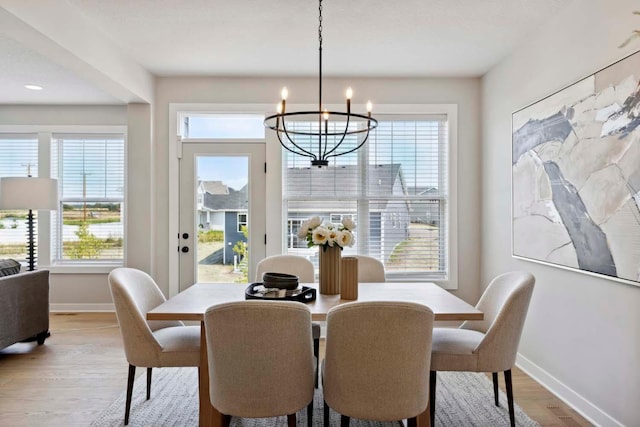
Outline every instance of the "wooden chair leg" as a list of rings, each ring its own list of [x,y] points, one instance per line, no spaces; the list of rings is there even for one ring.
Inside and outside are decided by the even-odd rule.
[[[499,400],[498,381],[498,375],[497,371],[492,373],[493,383],[494,394],[495,404],[498,408],[499,406]]]
[[[417,417],[413,417],[408,419],[407,420],[407,427],[417,427]]]
[[[325,427],[329,427],[330,425],[330,409],[326,402],[326,401],[323,400],[323,404],[324,408],[323,413],[323,424]]]
[[[505,383],[507,394],[510,422],[511,427],[515,427],[515,415],[514,404],[512,384],[512,379],[511,370],[504,371]]]
[[[296,413],[287,415],[287,417],[288,427],[296,427]]]
[[[128,425],[129,419],[133,388],[135,377],[136,366],[129,365],[127,385],[126,399],[125,410],[125,414],[124,425]]]
[[[230,426],[231,418],[232,418],[231,415],[224,414],[220,414],[222,415],[222,427],[228,427]]]
[[[153,368],[149,367],[147,369],[147,391],[146,400],[149,400],[150,398],[150,393],[152,378],[152,369]]]
[[[308,427],[312,427],[313,423],[313,405],[314,401],[313,398],[307,407],[307,417]]]
[[[349,417],[345,415],[341,415],[341,427],[349,427],[350,421],[350,417]]]
[[[315,388],[318,388],[319,382],[318,384],[319,372],[319,339],[314,339],[313,342],[313,353],[316,359],[315,378]]]
[[[430,371],[429,397],[429,402],[430,408],[429,412],[430,420],[430,426],[435,427],[435,411],[436,395],[437,371]]]

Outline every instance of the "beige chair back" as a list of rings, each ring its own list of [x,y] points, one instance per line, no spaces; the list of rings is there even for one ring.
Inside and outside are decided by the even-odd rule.
[[[117,317],[124,343],[125,352],[128,363],[135,366],[159,366],[158,355],[161,351],[161,346],[153,335],[153,331],[172,326],[181,326],[183,322],[175,321],[146,321],[147,312],[164,302],[166,299],[152,278],[145,272],[130,268],[117,268],[110,273],[108,279]]]
[[[302,256],[288,255],[275,255],[263,259],[258,264],[256,270],[256,282],[261,282],[263,273],[266,272],[273,272],[297,275],[300,283],[313,283],[315,280],[314,267],[312,262]]]
[[[208,355],[211,403],[221,414],[251,418],[271,417],[292,414],[305,407],[312,401],[314,390],[314,363],[312,351],[311,312],[303,303],[283,301],[259,301],[251,300],[222,304],[208,308],[204,317]]]
[[[485,290],[476,307],[484,313],[484,319],[480,321],[466,321],[460,328],[478,331],[486,335],[474,351],[478,356],[478,370],[495,372],[508,370],[514,366],[521,335],[532,294],[535,281],[534,276],[526,272],[519,271],[506,273],[496,277]]]
[[[323,368],[323,386],[324,398],[329,407],[347,417],[381,421],[394,421],[414,417],[425,411],[427,405],[433,322],[435,314],[427,307],[416,303],[392,302],[354,302],[341,305],[330,310],[327,315],[326,355]]]
[[[358,260],[358,283],[373,283],[384,282],[386,281],[384,264],[377,259],[369,256],[361,255],[354,255]]]

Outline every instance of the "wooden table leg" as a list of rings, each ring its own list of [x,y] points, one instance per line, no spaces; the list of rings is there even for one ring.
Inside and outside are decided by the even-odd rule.
[[[427,406],[427,409],[417,417],[417,427],[431,427],[430,424],[430,408],[431,407]]]
[[[210,404],[209,383],[208,358],[207,353],[205,327],[203,322],[201,322],[201,337],[200,341],[201,349],[201,354],[199,372],[199,427],[222,427],[222,415]]]

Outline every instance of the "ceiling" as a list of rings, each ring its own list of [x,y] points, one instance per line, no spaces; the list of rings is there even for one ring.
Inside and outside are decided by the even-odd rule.
[[[115,104],[145,100],[155,76],[318,76],[318,2],[309,0],[243,1],[199,0],[0,0],[0,104]],[[396,77],[480,77],[573,0],[356,0],[342,1],[328,0],[323,3],[323,75],[328,76]],[[45,90],[34,92],[22,88],[27,83],[41,84]]]

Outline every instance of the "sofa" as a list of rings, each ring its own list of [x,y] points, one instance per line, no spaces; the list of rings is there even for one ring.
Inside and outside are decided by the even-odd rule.
[[[21,341],[36,341],[41,346],[49,335],[49,270],[37,270],[28,272],[22,272],[0,277],[0,349]]]

